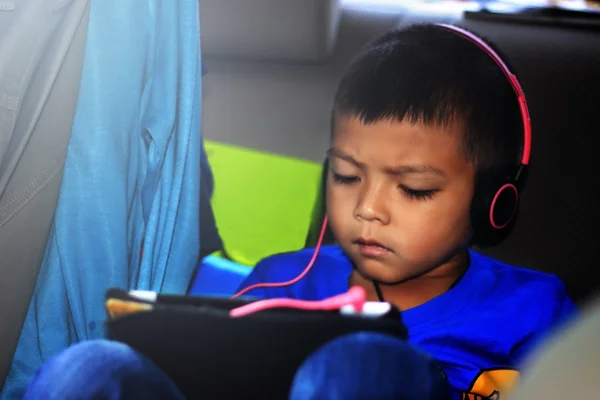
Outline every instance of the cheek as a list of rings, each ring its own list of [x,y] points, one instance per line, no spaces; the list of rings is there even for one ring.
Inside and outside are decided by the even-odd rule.
[[[327,189],[326,201],[327,213],[330,227],[336,237],[339,236],[340,231],[343,231],[342,227],[346,226],[352,223],[353,207],[352,192],[338,185],[328,184]]]
[[[470,213],[470,197],[457,197],[453,200],[444,196],[425,204],[416,204],[412,207],[397,212],[395,216],[396,225],[399,232],[403,232],[403,242],[409,252],[417,255],[443,251],[467,243],[471,234]]]

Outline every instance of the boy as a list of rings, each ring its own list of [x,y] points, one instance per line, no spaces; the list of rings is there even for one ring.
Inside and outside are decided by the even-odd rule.
[[[312,269],[298,282],[290,286],[248,290],[246,294],[261,297],[291,297],[315,301],[348,291],[349,286],[360,285],[366,290],[370,300],[386,300],[403,310],[402,318],[409,330],[409,343],[431,354],[443,368],[456,398],[471,399],[499,398],[518,379],[517,365],[535,342],[563,318],[575,311],[561,283],[554,277],[505,265],[470,250],[469,243],[491,239],[482,231],[473,229],[472,204],[482,186],[498,175],[512,174],[518,164],[523,130],[516,96],[506,77],[486,52],[456,33],[434,25],[421,25],[389,33],[373,43],[355,60],[341,82],[335,98],[327,186],[327,214],[338,245],[323,247]],[[315,354],[300,370],[291,393],[293,398],[347,398],[371,392],[368,398],[443,398],[427,380],[438,383],[429,363],[401,343],[372,335],[364,334],[336,341]],[[140,388],[164,397],[177,391],[157,369],[125,346],[99,342],[77,345],[57,357],[38,374],[26,398],[68,387],[79,398],[92,398],[99,388],[111,388],[116,393],[132,381]],[[260,262],[241,288],[257,284],[284,282],[298,276],[310,261],[313,250],[273,256]],[[390,385],[387,397],[367,386],[389,381],[397,377],[397,386]],[[412,368],[428,372],[411,382],[406,378]],[[352,371],[333,373],[322,365],[329,362],[335,371],[350,366]],[[405,397],[398,395],[408,382],[415,387],[407,388]],[[376,369],[382,372],[369,375],[362,372]],[[364,382],[365,376],[372,376],[377,382]],[[343,385],[353,388],[343,396]],[[133,377],[126,382],[126,371]],[[143,383],[150,379],[155,386]]]
[[[492,232],[473,230],[472,216],[476,193],[489,182],[513,175],[519,164],[524,129],[515,90],[494,60],[473,42],[456,33],[435,25],[421,25],[387,34],[373,43],[354,61],[341,81],[334,102],[326,195],[329,224],[338,244],[323,247],[312,269],[298,282],[289,286],[251,289],[246,294],[265,298],[282,297],[317,300],[343,293],[351,286],[358,285],[365,289],[370,300],[386,300],[403,310],[403,321],[408,327],[411,343],[430,353],[442,366],[453,389],[465,399],[496,398],[515,383],[519,375],[515,368],[533,345],[562,319],[576,311],[560,281],[553,276],[509,266],[469,250],[468,244],[495,239]],[[312,255],[313,249],[270,257],[260,262],[240,289],[260,283],[289,281],[303,272]]]

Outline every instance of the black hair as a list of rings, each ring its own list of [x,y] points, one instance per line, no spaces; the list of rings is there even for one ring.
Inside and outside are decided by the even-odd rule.
[[[523,128],[517,97],[509,81],[494,60],[474,43],[442,27],[431,24],[420,24],[387,33],[368,45],[351,64],[341,80],[335,97],[332,119],[337,115],[358,117],[364,125],[386,120],[418,122],[442,126],[455,123],[463,129],[463,148],[465,156],[476,166],[478,179],[485,179],[491,174],[512,175],[519,164],[522,144]],[[491,43],[484,39],[496,51]]]

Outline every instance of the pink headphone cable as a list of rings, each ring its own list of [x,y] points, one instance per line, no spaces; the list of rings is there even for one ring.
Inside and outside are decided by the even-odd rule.
[[[310,270],[313,266],[319,253],[324,237],[326,231],[328,220],[327,216],[325,216],[317,243],[311,259],[306,268],[296,277],[291,280],[283,282],[269,283],[258,283],[247,287],[232,296],[232,300],[246,293],[251,290],[258,288],[267,287],[280,287],[292,285],[302,279]]]
[[[290,308],[306,310],[335,310],[347,305],[352,305],[356,311],[362,311],[366,298],[366,294],[364,288],[357,286],[349,288],[348,292],[326,299],[319,301],[306,301],[287,298],[278,298],[256,301],[243,306],[238,307],[230,311],[230,316],[235,317],[239,317],[251,314],[263,310],[275,308]],[[289,281],[272,283],[258,283],[247,287],[235,294],[232,298],[236,298],[254,289],[264,287],[281,287],[291,285],[299,281],[310,271],[314,264],[318,255],[323,241],[327,226],[328,219],[325,215],[317,243],[311,259],[305,269],[297,276]]]

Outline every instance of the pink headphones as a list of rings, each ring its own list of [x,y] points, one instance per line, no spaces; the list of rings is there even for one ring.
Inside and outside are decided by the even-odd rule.
[[[531,126],[528,108],[524,92],[518,80],[501,58],[488,44],[474,34],[456,26],[445,24],[435,24],[468,40],[476,45],[492,58],[507,78],[515,92],[519,104],[523,126],[523,147],[521,161],[514,176],[502,178],[496,182],[491,182],[482,193],[477,195],[479,198],[471,211],[471,216],[474,226],[483,229],[499,232],[508,227],[515,215],[519,205],[519,189],[522,185],[529,162],[531,150]],[[316,261],[327,227],[327,217],[325,217],[313,255],[309,263],[302,273],[293,279],[285,282],[271,283],[259,283],[248,287],[235,294],[232,298],[236,298],[251,290],[261,287],[282,287],[291,285],[302,279],[310,270]]]
[[[437,24],[441,27],[453,32],[475,44],[492,58],[509,81],[516,95],[520,109],[523,127],[523,147],[521,161],[515,175],[487,185],[483,193],[478,194],[479,198],[474,201],[475,205],[472,211],[471,218],[477,228],[495,231],[500,231],[507,227],[513,219],[518,208],[519,198],[519,189],[522,185],[529,162],[531,150],[531,125],[526,97],[518,80],[501,58],[492,48],[481,39],[470,32],[456,26],[444,24]]]

